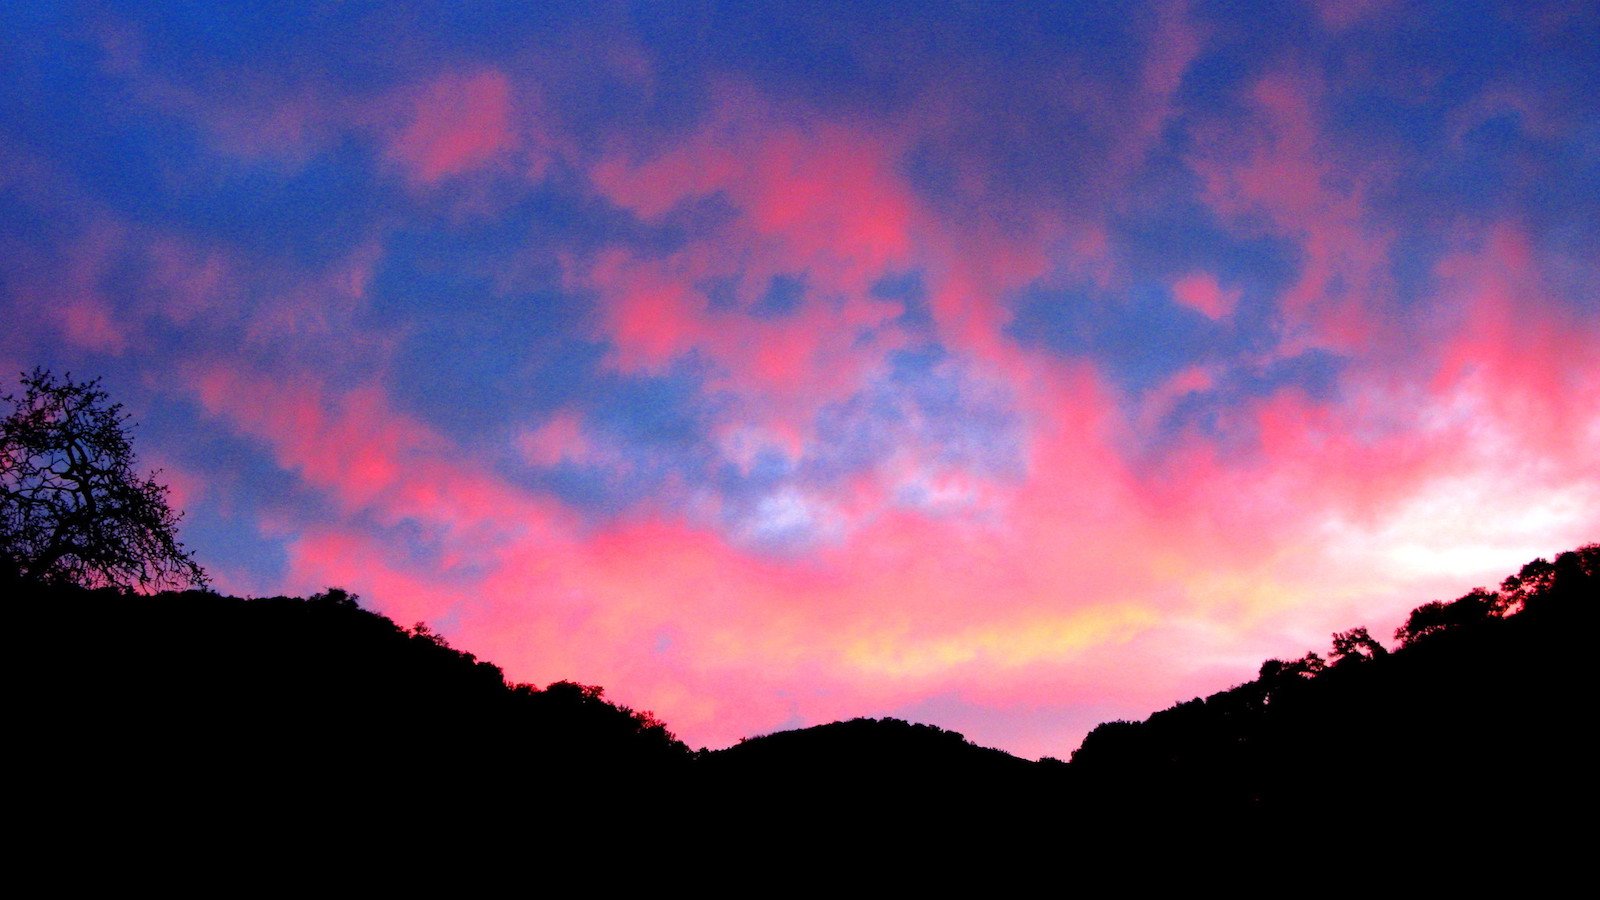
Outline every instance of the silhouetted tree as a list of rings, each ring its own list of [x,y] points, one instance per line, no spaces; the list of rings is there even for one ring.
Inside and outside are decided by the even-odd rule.
[[[1265,682],[1275,682],[1292,678],[1312,679],[1324,669],[1324,662],[1318,654],[1312,652],[1299,659],[1287,661],[1276,659],[1270,659],[1263,662],[1258,671],[1258,678]]]
[[[2,396],[13,409],[0,423],[0,555],[17,575],[35,581],[101,587],[156,589],[206,584],[206,575],[175,535],[180,516],[167,503],[168,489],[150,475],[141,478],[134,469],[134,455],[126,430],[128,418],[99,386],[99,379],[79,383],[69,375],[59,381],[48,370],[38,369],[21,376],[24,394]]]
[[[1511,605],[1504,599],[1504,595],[1480,587],[1447,604],[1439,601],[1434,601],[1415,608],[1406,621],[1395,633],[1395,638],[1405,647],[1429,636],[1482,623],[1503,615]],[[1522,601],[1519,597],[1514,603],[1519,606]]]
[[[1388,652],[1376,639],[1372,638],[1365,627],[1359,627],[1343,632],[1334,632],[1333,637],[1332,657],[1335,664],[1351,661],[1368,661],[1386,656]]]

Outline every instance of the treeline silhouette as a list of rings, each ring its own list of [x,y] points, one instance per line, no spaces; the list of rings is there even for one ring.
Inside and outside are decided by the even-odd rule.
[[[600,688],[559,681],[544,688],[508,683],[499,668],[453,648],[423,624],[404,629],[337,589],[310,597],[243,600],[199,591],[145,595],[35,583],[0,573],[15,614],[16,731],[28,798],[44,819],[159,806],[221,821],[312,816],[350,824],[380,819],[482,830],[519,810],[568,822],[609,823],[596,840],[617,841],[623,833],[671,845],[715,839],[748,851],[826,837],[852,846],[890,832],[903,841],[991,847],[1068,840],[1077,848],[1218,834],[1223,824],[1259,835],[1337,822],[1375,835],[1412,827],[1469,831],[1539,827],[1551,802],[1588,805],[1594,798],[1589,737],[1596,609],[1600,602],[1600,544],[1524,565],[1499,586],[1416,608],[1389,649],[1360,627],[1336,634],[1330,653],[1267,661],[1250,682],[1155,713],[1143,722],[1106,722],[1066,762],[1022,760],[934,726],[864,718],[752,738],[724,750],[692,752],[652,715],[609,702]]]
[[[1329,658],[1311,652],[1296,660],[1268,660],[1253,681],[1155,713],[1143,722],[1110,722],[1096,728],[1073,755],[1071,766],[1088,805],[1151,812],[1190,821],[1221,816],[1262,822],[1369,821],[1375,829],[1397,809],[1432,824],[1512,822],[1535,828],[1554,798],[1594,800],[1589,712],[1593,708],[1595,617],[1600,601],[1600,545],[1591,544],[1548,561],[1534,560],[1493,590],[1478,588],[1451,602],[1433,602],[1416,608],[1395,635],[1398,648],[1390,652],[1361,629],[1336,634]]]
[[[655,717],[608,701],[600,687],[560,681],[545,687],[507,683],[500,668],[451,647],[424,624],[406,628],[359,606],[355,597],[337,588],[305,599],[278,597],[246,600],[200,591],[141,594],[34,583],[14,578],[0,580],[14,611],[17,706],[12,721],[28,794],[42,802],[44,815],[165,809],[222,822],[297,819],[311,811],[367,823],[392,817],[415,821],[511,801],[601,810],[612,800],[682,776],[694,755]]]

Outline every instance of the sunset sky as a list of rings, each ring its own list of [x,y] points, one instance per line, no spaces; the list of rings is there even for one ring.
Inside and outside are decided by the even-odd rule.
[[[224,593],[261,596],[343,586],[403,625],[422,620],[519,681],[600,683],[615,702],[653,711],[693,747],[864,714],[930,722],[1025,756],[1067,756],[1091,727],[1247,681],[1263,659],[1327,650],[1330,631],[1364,624],[1385,639],[1412,606],[1496,581],[1525,561],[1600,539],[1600,4],[1346,1],[1346,3],[806,3],[8,4],[0,41],[0,376],[39,366],[94,377],[133,414],[135,447],[187,513],[181,535]]]

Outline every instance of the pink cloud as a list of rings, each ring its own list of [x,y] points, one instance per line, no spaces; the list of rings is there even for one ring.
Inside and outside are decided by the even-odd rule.
[[[1069,594],[1056,612],[1038,612],[1068,569],[1055,542],[1074,542],[1096,530],[1081,504],[1055,504],[1049,521],[1030,526],[1028,542],[1007,541],[1007,532],[908,511],[873,517],[856,538],[811,560],[764,559],[737,548],[715,530],[659,516],[621,522],[587,538],[539,512],[531,497],[482,476],[366,391],[327,395],[311,385],[261,385],[224,371],[202,374],[196,386],[204,406],[269,441],[281,463],[336,498],[351,514],[364,509],[478,536],[487,574],[467,582],[422,572],[358,529],[322,529],[295,536],[291,546],[291,579],[300,590],[329,581],[349,585],[403,621],[449,616],[452,641],[502,662],[513,677],[535,680],[575,677],[607,684],[615,696],[666,715],[693,741],[725,742],[797,715],[816,720],[908,703],[928,690],[986,683],[997,673],[1029,671],[1053,656],[1135,628],[1144,615],[1131,606],[1080,610]],[[926,553],[927,546],[957,547],[985,564],[951,568],[949,555]],[[1140,583],[1136,576],[1087,581],[1075,572],[1077,588],[1087,591]],[[1112,459],[1074,429],[1063,429],[1075,446],[1103,465]],[[1018,563],[1043,549],[1053,565]],[[993,598],[979,610],[962,599],[979,595]],[[1080,559],[1094,551],[1082,546],[1068,555]]]
[[[1165,100],[1179,88],[1183,74],[1200,51],[1202,42],[1200,36],[1188,20],[1188,3],[1164,4],[1157,12],[1157,19],[1149,35],[1142,73],[1145,90]]]
[[[989,228],[980,228],[968,233],[940,232],[928,239],[934,248],[926,270],[931,277],[929,301],[944,341],[982,358],[986,364],[1008,367],[1007,376],[1026,380],[1027,374],[1017,368],[1031,366],[1003,334],[1010,314],[1002,300],[1009,291],[1050,274],[1055,263],[1049,251],[1058,236],[1054,227],[1042,227],[1038,233],[1010,236]],[[1103,251],[1102,234],[1092,230],[1072,242],[1072,248],[1081,254],[1077,260],[1093,271],[1101,267],[1092,254]]]
[[[292,590],[344,583],[399,620],[442,623],[453,643],[502,664],[514,680],[600,682],[618,701],[657,711],[692,744],[720,744],[785,723],[896,711],[936,695],[995,710],[1025,711],[1042,695],[1058,706],[1100,710],[1025,743],[975,722],[972,736],[1062,756],[1097,719],[1136,714],[1249,677],[1262,658],[1324,646],[1327,631],[1395,616],[1434,590],[1456,590],[1429,561],[1468,549],[1488,575],[1600,528],[1600,488],[1588,467],[1600,453],[1593,325],[1544,314],[1538,256],[1524,236],[1507,229],[1441,265],[1443,354],[1414,362],[1436,375],[1424,388],[1357,340],[1375,317],[1331,286],[1346,276],[1371,285],[1382,240],[1361,226],[1359,199],[1332,188],[1304,93],[1292,82],[1264,84],[1256,96],[1264,122],[1240,165],[1209,164],[1210,200],[1228,214],[1262,213],[1304,242],[1308,264],[1285,311],[1311,338],[1352,349],[1351,372],[1335,402],[1292,391],[1244,403],[1235,414],[1257,440],[1242,451],[1187,434],[1169,456],[1142,467],[1129,460],[1119,399],[1091,368],[1017,350],[1004,339],[1006,290],[1054,272],[1053,249],[1070,246],[1087,266],[1106,254],[1104,233],[1039,226],[1021,236],[944,224],[915,201],[898,174],[896,140],[844,124],[804,126],[768,114],[735,115],[648,160],[607,159],[593,177],[614,201],[650,219],[705,193],[723,192],[738,216],[734,227],[658,258],[611,251],[574,267],[574,279],[597,292],[617,368],[657,372],[694,353],[716,369],[711,388],[737,398],[716,436],[736,463],[756,444],[803,458],[818,405],[866,385],[896,341],[879,333],[901,307],[869,296],[874,280],[901,267],[923,271],[937,327],[953,355],[1010,388],[1023,432],[1018,475],[984,475],[942,462],[936,448],[901,446],[891,459],[834,485],[795,484],[773,503],[824,511],[839,521],[834,535],[803,556],[764,554],[694,504],[657,505],[614,521],[583,525],[552,500],[503,481],[485,461],[398,409],[380,389],[215,365],[190,371],[188,384],[206,412],[265,444],[277,464],[329,499],[334,523],[287,534]],[[536,466],[604,454],[576,414],[560,413],[523,435],[516,447]],[[301,327],[318,296],[361,297],[370,267],[357,258],[308,290],[281,327]],[[746,314],[773,275],[804,273],[808,296],[788,315],[767,320]],[[1174,296],[1209,315],[1228,315],[1239,297],[1202,271],[1174,284]],[[421,567],[371,524],[417,528],[436,544],[440,562]],[[1161,388],[1162,402],[1214,385],[1210,370],[1186,369]],[[492,162],[504,145],[477,157],[443,154],[436,178]],[[733,309],[713,305],[697,286],[714,277],[737,282]],[[905,485],[921,488],[921,503],[900,500]],[[204,283],[205,264],[176,266]]]
[[[580,418],[571,412],[561,412],[552,416],[537,428],[524,433],[518,440],[517,445],[524,459],[533,465],[547,467],[570,461],[581,461],[590,454],[590,444],[585,435]]]
[[[515,145],[510,81],[499,71],[486,70],[468,75],[444,75],[425,88],[414,98],[408,121],[389,148],[390,155],[406,166],[413,178],[425,185],[485,165]]]
[[[1014,370],[1028,366],[1006,335],[1008,292],[1061,267],[1102,271],[1107,253],[1106,231],[1090,222],[1070,229],[1043,216],[1023,230],[980,221],[956,223],[921,205],[903,176],[902,156],[926,121],[881,128],[790,115],[756,97],[725,89],[718,112],[697,133],[642,160],[618,153],[590,170],[595,184],[614,201],[646,218],[659,218],[685,202],[715,194],[725,198],[739,214],[735,223],[665,259],[606,253],[573,280],[601,292],[614,363],[626,370],[657,371],[691,353],[712,362],[723,377],[713,385],[753,400],[739,411],[760,416],[759,427],[773,434],[805,435],[819,405],[849,395],[880,371],[885,354],[903,345],[906,336],[890,325],[904,305],[874,297],[871,288],[880,278],[913,270],[923,273],[939,338],[948,346],[977,354],[990,364]],[[774,276],[802,275],[808,292],[799,309],[783,317],[763,318],[746,314]],[[716,280],[736,284],[734,308],[714,307],[699,288]],[[1168,91],[1189,58],[1178,48],[1156,87]]]
[[[1594,420],[1600,397],[1600,374],[1590,362],[1600,351],[1600,335],[1591,319],[1562,305],[1545,282],[1532,243],[1519,228],[1503,224],[1489,231],[1478,244],[1441,260],[1436,270],[1443,282],[1442,294],[1450,303],[1440,307],[1453,333],[1442,343],[1430,389],[1437,395],[1470,393],[1481,414],[1498,421],[1515,422],[1518,431],[1544,447],[1544,455],[1584,451],[1582,423]]]
[[[86,349],[100,352],[120,353],[127,348],[127,339],[122,328],[115,323],[109,310],[102,304],[91,299],[83,299],[60,307],[59,314],[63,330],[68,340]]]
[[[542,179],[553,156],[573,149],[541,105],[538,88],[543,79],[561,77],[548,61],[519,84],[496,67],[436,74],[425,82],[380,92],[355,89],[313,67],[284,75],[250,70],[225,79],[179,78],[146,64],[145,38],[136,28],[106,21],[93,26],[105,73],[126,83],[129,98],[158,114],[178,118],[196,126],[215,150],[255,162],[299,169],[352,133],[377,140],[414,183],[425,186],[490,165],[515,166],[532,181]],[[605,56],[605,63],[634,78],[648,74],[636,71],[642,60],[636,51],[614,45]],[[495,205],[497,197],[470,192],[451,201],[470,212]]]
[[[657,218],[684,201],[721,192],[742,212],[742,221],[755,238],[745,252],[781,256],[790,271],[805,270],[821,280],[859,290],[888,266],[907,263],[916,213],[909,189],[896,170],[897,147],[892,139],[873,131],[831,122],[786,120],[749,98],[729,96],[714,120],[685,142],[641,163],[617,156],[602,161],[590,172],[597,186],[613,200],[647,218]]]
[[[611,302],[606,310],[606,330],[615,347],[614,361],[625,370],[660,371],[674,360],[711,341],[716,332],[707,299],[692,286],[701,275],[695,262],[683,259],[662,264],[636,260],[622,251],[604,254],[587,277],[609,295]]]
[[[1317,0],[1314,6],[1325,27],[1336,31],[1348,28],[1374,16],[1392,6],[1391,0]]]
[[[555,506],[527,497],[511,502],[516,493],[482,471],[475,460],[463,459],[451,443],[420,423],[393,410],[381,392],[370,386],[334,392],[312,378],[269,377],[213,365],[189,371],[189,384],[207,413],[228,419],[240,431],[268,441],[279,464],[333,497],[347,513],[374,511],[389,524],[416,517],[461,531],[533,528],[555,515]]]
[[[659,509],[586,530],[483,470],[367,390],[333,393],[309,384],[261,384],[226,372],[204,374],[197,386],[204,405],[269,442],[281,463],[338,500],[353,522],[295,536],[289,554],[296,590],[344,583],[401,620],[443,622],[453,643],[500,663],[512,678],[541,683],[565,677],[602,684],[623,703],[653,709],[693,744],[720,745],[785,723],[894,712],[934,695],[1020,716],[1043,695],[1059,707],[1090,706],[1099,713],[1020,741],[999,711],[992,726],[969,724],[972,737],[1063,756],[1098,718],[1137,714],[1250,677],[1262,658],[1324,647],[1327,631],[1363,622],[1380,628],[1430,592],[1456,589],[1419,561],[1455,542],[1489,551],[1479,568],[1504,568],[1529,549],[1599,525],[1590,505],[1557,520],[1506,516],[1516,508],[1542,507],[1574,480],[1598,487],[1573,467],[1592,457],[1600,431],[1550,457],[1547,431],[1525,431],[1511,410],[1488,408],[1488,419],[1439,419],[1430,406],[1401,407],[1404,419],[1374,431],[1367,404],[1323,405],[1290,391],[1249,408],[1261,435],[1256,453],[1225,455],[1197,440],[1154,473],[1132,469],[1119,452],[1117,402],[1087,366],[1037,366],[1019,403],[1029,423],[1026,478],[1011,482],[956,472],[933,478],[982,513],[957,515],[885,502],[916,460],[856,479],[818,497],[850,519],[847,534],[803,557],[772,557],[748,550],[711,523]],[[422,569],[353,523],[359,510],[443,533],[446,559],[473,563]],[[1446,264],[1476,307],[1502,296],[1493,273],[1518,264],[1514,240],[1480,265]],[[556,416],[525,442],[527,451],[548,460],[582,451],[582,428],[571,416]],[[1446,539],[1428,510],[1465,486],[1483,506],[1478,516],[1451,516]],[[1515,339],[1475,313],[1462,324],[1462,340],[1480,347]],[[1507,477],[1504,454],[1542,458],[1555,469]],[[1453,374],[1430,404],[1451,404],[1480,390]],[[1358,395],[1389,389],[1384,371],[1362,369],[1353,388]],[[1523,383],[1535,372],[1496,366],[1508,383]],[[1203,387],[1203,372],[1176,381]]]
[[[23,305],[30,307],[40,320],[51,323],[69,343],[88,351],[112,354],[122,354],[139,334],[139,322],[118,308],[105,289],[117,265],[130,248],[130,230],[102,215],[91,220],[87,227],[59,252],[59,257],[37,259],[21,267],[11,287]]]
[[[612,199],[646,218],[658,218],[682,203],[712,194],[722,195],[740,213],[737,223],[662,260],[609,252],[578,277],[605,300],[605,329],[618,368],[655,372],[690,355],[714,365],[712,388],[743,400],[734,406],[744,428],[729,431],[743,438],[764,431],[793,457],[803,453],[818,408],[856,392],[882,372],[885,356],[908,340],[892,323],[905,307],[872,294],[872,285],[884,276],[914,268],[925,275],[936,327],[946,345],[977,353],[995,365],[1020,365],[1004,330],[1008,316],[1002,296],[1053,267],[1050,234],[1007,235],[982,223],[954,226],[917,203],[899,165],[905,136],[855,125],[789,117],[759,100],[728,92],[719,111],[700,132],[642,162],[617,154],[591,170],[596,185]],[[776,275],[803,275],[807,291],[800,307],[779,318],[747,313]],[[714,306],[700,287],[717,281],[736,284],[734,307]],[[1104,253],[1104,232],[1085,227],[1069,243],[1086,253]]]
[[[185,242],[173,236],[156,236],[146,244],[145,254],[150,263],[150,279],[155,290],[151,291],[160,314],[176,324],[187,325],[203,315],[211,314],[234,298],[233,287],[236,277],[222,254],[197,251]]]
[[[620,155],[603,160],[590,171],[597,186],[615,202],[646,218],[658,218],[684,202],[719,193],[739,212],[737,221],[665,258],[610,251],[572,272],[575,281],[602,294],[604,335],[613,345],[612,363],[625,371],[660,371],[691,354],[712,365],[712,388],[740,398],[740,415],[759,417],[753,424],[771,434],[806,435],[816,410],[859,389],[881,367],[884,354],[900,345],[903,336],[886,325],[904,309],[901,303],[874,297],[870,288],[881,277],[912,263],[913,237],[925,219],[898,171],[896,142],[880,133],[836,123],[789,119],[750,98],[729,94],[717,116],[700,131],[642,161]],[[777,276],[802,277],[806,293],[796,309],[777,318],[752,315],[752,309]],[[713,281],[733,285],[734,304],[714,306],[702,289]]]
[[[1390,236],[1372,224],[1364,209],[1364,178],[1371,173],[1336,169],[1334,151],[1318,128],[1314,105],[1321,89],[1313,78],[1282,71],[1261,78],[1253,89],[1254,119],[1242,129],[1233,123],[1202,128],[1204,150],[1191,161],[1206,183],[1206,200],[1228,218],[1265,214],[1275,230],[1298,239],[1302,254],[1301,276],[1280,301],[1294,345],[1350,350],[1372,340],[1382,328],[1382,316],[1370,303],[1393,294],[1386,276]]]
[[[101,53],[101,66],[105,73],[126,82],[129,97],[148,108],[196,124],[218,150],[248,159],[274,161],[292,166],[302,166],[335,138],[342,127],[360,117],[360,109],[371,102],[367,97],[356,103],[313,75],[294,83],[280,82],[253,72],[198,87],[147,65],[145,36],[133,26],[101,19],[90,28]]]
[[[1219,285],[1214,275],[1202,271],[1184,276],[1173,285],[1174,298],[1180,303],[1213,319],[1220,319],[1232,314],[1242,293],[1239,289],[1225,290]]]

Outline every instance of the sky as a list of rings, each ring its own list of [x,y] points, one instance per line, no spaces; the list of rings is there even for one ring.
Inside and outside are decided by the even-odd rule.
[[[603,684],[610,700],[654,712],[694,748],[859,715],[927,721],[1028,757],[1069,755],[1089,729],[1252,679],[1261,660],[1326,650],[1331,631],[1364,624],[1385,638],[1414,606],[1496,582],[1526,561],[1600,539],[1600,7],[1591,2],[1061,3],[157,3],[8,5],[0,52],[0,374],[44,367],[102,381],[134,417],[133,445],[185,513],[180,535],[223,592],[260,597],[342,586],[403,625],[421,621],[521,682]]]

